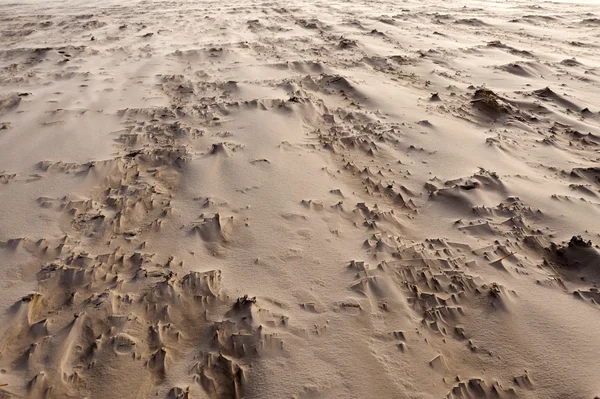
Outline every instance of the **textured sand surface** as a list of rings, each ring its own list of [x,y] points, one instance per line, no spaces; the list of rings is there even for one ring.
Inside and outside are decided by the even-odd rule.
[[[531,1],[207,1],[22,1],[0,3],[0,398],[595,398],[600,392],[600,14],[599,4]]]

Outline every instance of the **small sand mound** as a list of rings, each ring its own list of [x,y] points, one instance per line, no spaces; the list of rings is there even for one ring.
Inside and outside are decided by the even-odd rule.
[[[3,115],[16,108],[20,103],[22,98],[16,93],[11,93],[0,97],[0,115]]]
[[[527,20],[545,22],[549,22],[547,23],[553,22],[558,20],[557,18],[552,16],[546,15],[524,15],[522,18]]]
[[[459,19],[454,22],[455,24],[459,24],[464,25],[476,27],[483,27],[489,25],[487,24],[481,20],[476,18],[468,18],[466,19]]]
[[[506,51],[510,53],[511,54],[523,57],[532,58],[533,58],[533,54],[531,52],[524,50],[520,50],[505,44],[499,40],[495,40],[487,43],[487,47],[489,47],[501,49]]]
[[[337,45],[336,48],[341,50],[357,48],[358,47],[357,42],[358,41],[350,39],[344,38],[343,37]]]
[[[302,19],[297,20],[297,24],[305,29],[313,30],[322,29],[322,24],[316,19],[308,19],[310,20]]]
[[[583,19],[581,22],[582,25],[591,26],[600,26],[600,18],[585,18],[587,19]]]
[[[568,58],[570,59],[565,59],[560,62],[560,64],[565,66],[574,67],[582,66],[583,64],[578,61],[574,58]]]
[[[519,63],[511,63],[498,67],[498,69],[499,69],[518,76],[527,77],[533,76],[533,75],[529,70]]]
[[[221,154],[224,155],[228,155],[228,151],[227,148],[224,143],[217,143],[212,145],[210,150],[209,153],[213,155]]]
[[[537,97],[544,100],[551,101],[564,107],[573,110],[581,110],[582,108],[573,102],[569,100],[558,94],[548,87],[536,90],[532,94]]]
[[[136,344],[134,338],[126,334],[122,333],[113,338],[114,344],[114,349],[116,353],[120,354],[124,354],[129,353],[134,350]]]
[[[493,119],[496,119],[502,116],[510,115],[512,111],[511,107],[504,100],[491,90],[484,88],[478,88],[475,92],[471,101],[472,106],[486,116]]]
[[[356,89],[354,87],[346,78],[338,75],[333,75],[323,74],[321,78],[318,82],[319,84],[329,88],[333,88],[342,91],[350,92]]]
[[[586,180],[594,184],[600,188],[600,167],[590,167],[588,168],[575,168],[571,171],[570,175],[577,178]]]
[[[567,278],[574,281],[589,281],[600,285],[600,252],[593,246],[591,241],[583,239],[581,236],[573,236],[568,243],[558,245],[553,242],[547,250],[549,255],[549,261],[553,262],[559,266],[559,271]]]

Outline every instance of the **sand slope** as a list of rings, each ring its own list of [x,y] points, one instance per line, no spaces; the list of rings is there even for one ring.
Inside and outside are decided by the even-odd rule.
[[[510,1],[506,2],[252,2],[38,2],[0,4],[0,398],[443,398],[593,398],[600,394],[600,248],[600,51],[600,14],[593,4]]]

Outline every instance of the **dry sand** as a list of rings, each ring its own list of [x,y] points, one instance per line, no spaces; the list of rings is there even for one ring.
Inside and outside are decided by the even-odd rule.
[[[600,89],[600,12],[597,4],[526,1],[266,1],[104,2],[20,0],[0,3],[0,398],[593,398],[600,393]]]

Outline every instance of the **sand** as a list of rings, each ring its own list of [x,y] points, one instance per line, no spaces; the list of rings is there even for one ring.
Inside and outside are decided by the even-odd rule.
[[[0,3],[0,398],[593,398],[600,395],[600,89],[600,15],[598,4],[536,1],[272,1],[99,2],[34,0]]]

